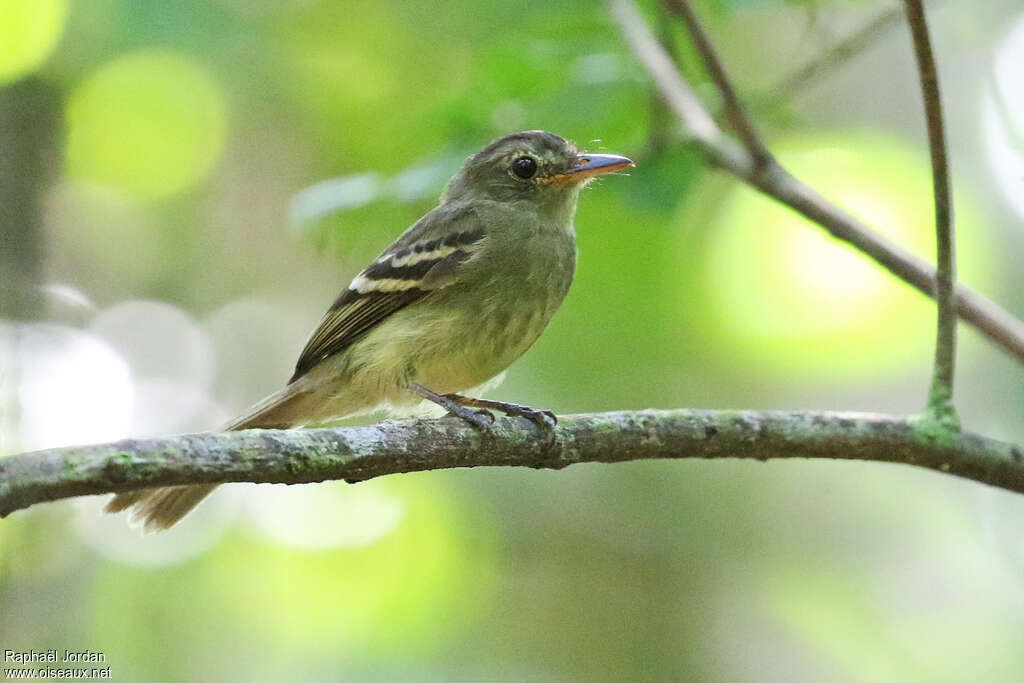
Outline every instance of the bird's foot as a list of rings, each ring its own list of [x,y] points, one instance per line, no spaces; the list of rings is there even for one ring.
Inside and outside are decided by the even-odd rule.
[[[555,413],[549,410],[535,409],[517,404],[462,396],[454,393],[441,395],[421,385],[413,384],[408,386],[411,392],[448,410],[450,415],[454,415],[485,431],[489,430],[495,421],[492,411],[498,411],[511,416],[522,417],[534,423],[539,429],[552,433],[557,421]]]
[[[495,410],[511,416],[522,417],[532,422],[540,429],[551,430],[557,423],[557,417],[553,411],[544,409],[536,409],[518,404],[490,400],[465,397],[455,394],[449,394],[444,397],[463,406],[470,406],[482,409],[480,412]]]
[[[493,415],[488,411],[484,409],[475,410],[452,398],[453,395],[441,395],[421,385],[413,384],[409,387],[411,392],[444,408],[448,411],[448,415],[459,417],[476,427],[484,431],[489,431],[495,420]]]
[[[446,416],[453,416],[461,418],[484,430],[489,430],[494,423],[495,419],[492,413],[485,409],[470,409],[459,405],[458,410],[450,409]]]

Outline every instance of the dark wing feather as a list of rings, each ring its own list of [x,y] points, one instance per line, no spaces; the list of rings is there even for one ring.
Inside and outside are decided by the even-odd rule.
[[[357,300],[338,309],[333,309],[326,314],[314,334],[307,343],[296,365],[295,371],[289,382],[293,382],[323,360],[343,350],[367,334],[371,329],[394,313],[426,295],[427,291],[415,289],[400,292],[374,293],[360,296]],[[352,291],[346,290],[345,295]]]
[[[431,292],[457,280],[459,267],[473,256],[485,236],[482,226],[476,225],[474,212],[468,207],[456,207],[452,210],[442,207],[423,218],[393,244],[372,264],[361,272],[349,287],[340,294],[305,345],[289,383],[294,382],[323,360],[344,350],[367,334],[377,325],[401,309],[419,300]],[[388,291],[359,291],[358,283],[372,287],[373,283],[381,280],[415,282],[418,286]],[[411,265],[394,265],[393,260],[423,257]],[[431,254],[437,254],[436,258],[424,258]]]

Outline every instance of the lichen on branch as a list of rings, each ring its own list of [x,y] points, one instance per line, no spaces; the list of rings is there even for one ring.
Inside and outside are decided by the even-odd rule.
[[[339,479],[359,481],[396,473],[481,466],[519,466],[557,470],[578,463],[610,463],[648,459],[731,458],[766,460],[781,458],[820,458],[898,463],[927,468],[1024,494],[1024,450],[1017,446],[969,433],[936,437],[909,418],[861,413],[678,410],[565,415],[553,430],[541,430],[521,419],[501,418],[485,433],[454,418],[386,422],[371,426],[323,429],[269,430],[194,434],[53,449],[0,458],[0,517],[38,503],[73,497],[183,484],[238,482],[297,484]]]

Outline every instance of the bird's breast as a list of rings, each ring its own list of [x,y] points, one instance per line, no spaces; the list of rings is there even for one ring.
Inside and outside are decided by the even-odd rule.
[[[432,324],[445,328],[444,334],[437,335],[438,343],[426,345],[420,349],[417,371],[418,381],[439,391],[457,392],[479,385],[501,372],[517,359],[537,340],[561,305],[570,287],[575,267],[575,244],[570,233],[565,232],[560,236],[547,236],[527,244],[509,244],[504,254],[491,252],[483,255],[494,260],[483,264],[472,276],[438,293],[437,321]]]

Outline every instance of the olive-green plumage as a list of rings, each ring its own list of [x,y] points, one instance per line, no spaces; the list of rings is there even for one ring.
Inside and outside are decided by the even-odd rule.
[[[547,131],[526,131],[498,139],[470,158],[448,185],[438,205],[407,230],[344,289],[307,342],[289,384],[231,423],[227,429],[288,428],[329,421],[386,406],[412,406],[427,397],[463,414],[459,405],[477,405],[481,402],[453,395],[482,384],[504,370],[535,342],[565,298],[574,275],[576,253],[573,218],[580,189],[595,176],[632,165],[625,157],[579,153],[571,143]],[[133,516],[151,530],[169,528],[214,489],[214,485],[164,488],[115,496],[106,508],[112,513],[134,506]],[[497,402],[492,407],[512,407],[531,417],[539,412]]]

